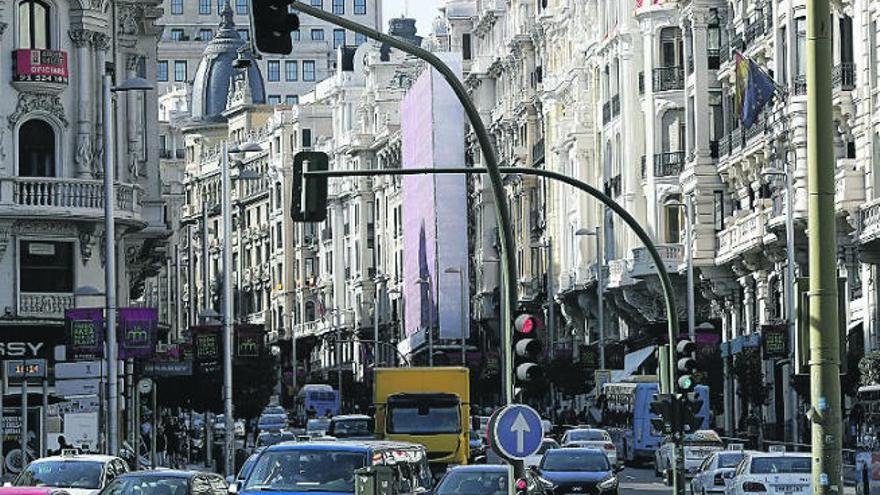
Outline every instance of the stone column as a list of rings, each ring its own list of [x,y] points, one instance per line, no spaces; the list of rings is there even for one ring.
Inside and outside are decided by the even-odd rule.
[[[649,225],[660,226],[657,191],[654,185],[654,176],[653,172],[654,154],[658,148],[655,126],[657,119],[653,89],[653,72],[656,51],[654,25],[649,21],[645,21],[642,30],[643,48],[642,52],[644,70],[642,74],[645,94],[642,105],[642,109],[644,125],[644,152],[645,176],[647,187],[645,192],[646,200],[646,216]],[[656,232],[656,228],[650,229]]]
[[[91,170],[92,176],[96,178],[103,173],[103,157],[105,150],[105,145],[103,137],[104,132],[103,99],[101,96],[95,98],[92,108],[95,113],[95,127],[92,165]],[[105,72],[105,67],[110,46],[110,40],[109,36],[97,32],[93,38],[94,48],[96,81],[92,86],[94,95],[104,95],[101,89],[103,83],[102,78]]]
[[[735,413],[734,408],[734,397],[733,382],[730,370],[731,359],[729,356],[723,359],[724,370],[723,375],[724,427],[727,435],[731,435],[734,430],[735,423],[734,418]],[[722,334],[722,342],[731,342],[732,328],[731,324],[732,318],[732,302],[728,299],[724,301],[721,312]]]
[[[125,93],[125,112],[120,112],[119,107],[119,97],[117,97],[117,118],[121,121],[125,118],[126,140],[127,144],[126,151],[126,168],[117,167],[119,171],[119,182],[135,182],[140,174],[139,165],[141,161],[141,148],[143,144],[142,137],[146,131],[141,127],[143,106],[138,103],[143,96],[140,91],[129,91]],[[130,54],[126,56],[126,66],[125,77],[120,79],[124,79],[137,77],[143,59],[140,55]],[[121,173],[127,169],[127,175]],[[117,83],[122,82],[117,79]],[[127,180],[122,179],[126,176]]]
[[[709,111],[708,70],[708,40],[707,13],[702,9],[694,9],[691,18],[692,47],[694,87],[693,98],[693,131],[694,141],[688,144],[693,147],[688,151],[701,158],[710,158],[710,128],[712,124]]]
[[[90,107],[85,103],[91,100],[93,85],[92,87],[91,74],[100,74],[90,65],[93,60],[91,50],[92,40],[95,33],[84,30],[71,30],[69,35],[75,49],[76,74],[79,106],[77,104],[77,128],[76,149],[74,157],[75,168],[74,173],[76,178],[91,178],[92,162],[93,158]]]
[[[692,58],[694,54],[694,50],[692,30],[692,24],[686,17],[681,20],[680,28],[683,36],[684,49],[683,54],[684,59],[681,62],[684,70],[685,86],[684,97],[685,117],[687,125],[687,131],[685,134],[685,152],[688,157],[694,152],[695,146],[694,139],[697,131],[694,127],[698,124],[694,120],[694,115],[697,111],[690,103],[690,93],[687,82],[690,77],[688,70],[688,60]]]

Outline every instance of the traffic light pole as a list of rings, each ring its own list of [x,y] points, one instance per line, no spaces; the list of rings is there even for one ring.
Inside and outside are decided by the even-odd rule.
[[[515,248],[505,190],[491,139],[477,109],[457,75],[442,61],[434,54],[415,45],[383,33],[379,31],[311,6],[301,1],[291,1],[291,6],[298,11],[329,23],[361,34],[374,40],[381,42],[427,62],[442,75],[458,98],[478,140],[486,167],[485,172],[489,177],[495,205],[501,248],[500,258],[502,267],[503,304],[501,304],[501,347],[506,350],[502,365],[502,391],[503,403],[510,405],[513,401],[513,355],[511,351],[512,335],[512,311],[517,307],[516,271]]]

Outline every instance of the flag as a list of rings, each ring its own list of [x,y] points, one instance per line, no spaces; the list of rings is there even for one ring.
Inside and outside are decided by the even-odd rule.
[[[771,77],[753,61],[737,53],[736,58],[736,81],[735,104],[737,114],[745,128],[750,128],[758,119],[760,113],[764,107],[772,98],[775,92],[775,84]]]

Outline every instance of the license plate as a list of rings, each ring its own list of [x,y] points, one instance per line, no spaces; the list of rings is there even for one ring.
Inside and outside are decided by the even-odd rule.
[[[799,493],[803,492],[805,487],[801,485],[777,485],[773,487],[778,491],[776,492],[782,492],[786,494],[795,493]]]

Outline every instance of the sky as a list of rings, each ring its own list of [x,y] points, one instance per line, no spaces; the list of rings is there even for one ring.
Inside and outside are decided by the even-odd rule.
[[[382,0],[384,20],[383,25],[383,31],[387,31],[388,19],[398,17],[405,12],[408,4],[408,17],[416,17],[418,34],[424,36],[429,33],[433,22],[438,13],[437,8],[440,0]]]

